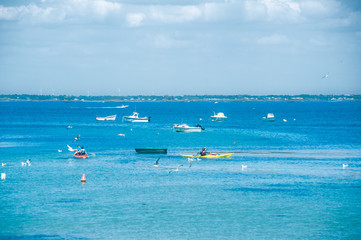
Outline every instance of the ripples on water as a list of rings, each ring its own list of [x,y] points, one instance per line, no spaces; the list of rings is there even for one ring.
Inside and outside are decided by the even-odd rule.
[[[6,174],[6,180],[0,181],[0,239],[200,239],[361,239],[361,234],[361,160],[361,122],[360,103],[346,102],[260,103],[256,102],[212,103],[129,103],[129,108],[119,110],[117,103],[52,103],[30,102],[0,102],[0,162],[6,162],[7,166],[0,168],[1,172]],[[206,145],[210,151],[235,152],[231,159],[193,161],[191,168],[187,159],[180,157],[181,153],[194,154]],[[192,124],[201,123],[206,129],[204,133],[185,134],[172,132],[172,125],[181,122]],[[131,114],[135,107],[141,116],[152,116],[152,122],[148,124],[121,123],[121,116]],[[168,147],[168,156],[140,155],[135,153],[134,147]],[[75,160],[67,149],[67,143],[73,147],[84,146],[91,155],[87,160]],[[230,120],[223,123],[211,122],[212,108],[224,112]],[[103,116],[118,114],[116,122],[96,122],[95,115]],[[272,123],[265,123],[260,120],[269,112],[273,112],[278,120]],[[32,166],[22,167],[21,162],[31,158]],[[88,181],[81,185],[80,180],[84,172]],[[158,169],[152,165],[161,156]],[[80,140],[73,144],[73,138],[81,134]],[[171,172],[180,164],[179,172]],[[74,128],[65,130],[70,123]]]

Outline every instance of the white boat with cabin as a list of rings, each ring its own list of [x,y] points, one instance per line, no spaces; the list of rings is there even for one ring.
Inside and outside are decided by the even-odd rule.
[[[220,112],[217,114],[215,114],[215,111],[213,116],[211,116],[212,121],[223,121],[227,120],[227,116],[224,115],[224,113]]]
[[[189,132],[200,132],[205,129],[200,125],[198,123],[197,125],[193,127],[189,126],[186,124],[182,124],[178,125],[176,123],[173,127],[174,131],[177,132],[184,132],[188,133]]]
[[[101,121],[115,121],[117,115],[110,115],[112,116],[100,117],[96,117],[96,120]]]
[[[139,113],[135,112],[133,112],[133,115],[129,116],[123,116],[123,121],[128,122],[150,122],[150,117],[139,117]]]
[[[268,113],[266,117],[263,117],[263,121],[267,121],[272,122],[270,121],[275,121],[275,117],[273,113]]]

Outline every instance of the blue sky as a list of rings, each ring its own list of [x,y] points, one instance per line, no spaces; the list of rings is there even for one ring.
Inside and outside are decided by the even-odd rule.
[[[29,94],[116,95],[139,95],[232,94],[361,94],[361,0],[275,0],[203,1],[127,0],[123,1],[109,0],[0,0],[0,94]]]

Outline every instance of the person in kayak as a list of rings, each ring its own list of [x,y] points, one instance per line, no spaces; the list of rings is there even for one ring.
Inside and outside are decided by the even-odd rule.
[[[207,155],[207,151],[205,150],[207,150],[204,146],[200,152],[200,155],[203,156]]]
[[[78,146],[78,149],[75,149],[76,153],[76,155],[86,155],[86,152],[83,146],[82,147]]]
[[[80,155],[85,155],[86,153],[86,152],[83,146],[82,146],[80,150]]]

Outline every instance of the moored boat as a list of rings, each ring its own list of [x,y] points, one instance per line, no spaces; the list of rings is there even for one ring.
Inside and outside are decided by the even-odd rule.
[[[135,112],[133,112],[133,115],[129,116],[123,116],[123,121],[128,122],[150,122],[150,117],[139,117],[139,113]]]
[[[275,117],[273,113],[268,113],[267,116],[262,118],[264,122],[265,121],[269,121],[267,122],[275,121]]]
[[[96,120],[101,121],[115,121],[117,115],[110,115],[112,116],[100,117],[96,117]]]
[[[197,125],[193,127],[189,126],[186,124],[182,124],[178,125],[176,123],[173,127],[174,131],[177,132],[184,132],[188,133],[189,132],[200,132],[205,129],[200,125],[198,123]]]

